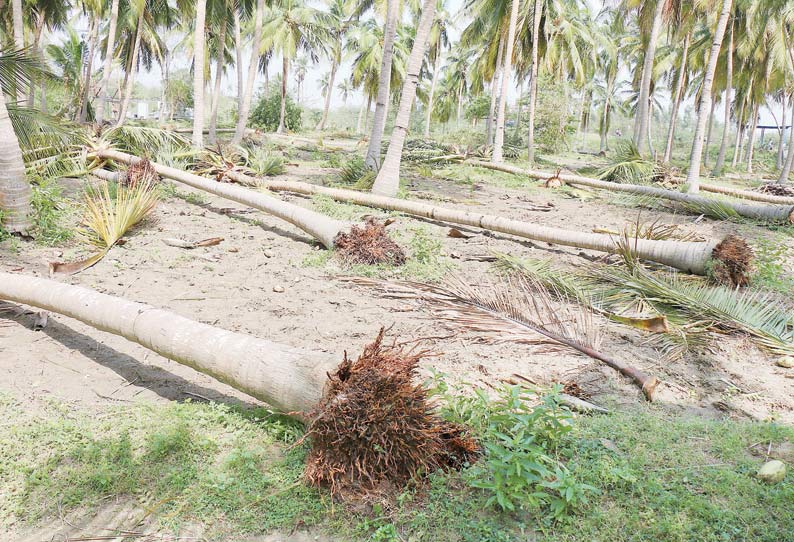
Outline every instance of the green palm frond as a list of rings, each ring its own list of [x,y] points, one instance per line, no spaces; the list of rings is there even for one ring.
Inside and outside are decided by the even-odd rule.
[[[143,157],[150,158],[160,148],[166,146],[173,148],[181,148],[185,150],[191,148],[188,140],[179,134],[166,130],[141,126],[123,125],[110,128],[102,133],[100,137],[100,143],[120,151]]]
[[[71,146],[86,142],[86,135],[80,127],[61,118],[50,115],[36,109],[7,103],[8,114],[22,150],[26,153],[33,153],[36,158],[41,157],[40,153],[51,153],[55,151],[59,152]]]
[[[20,89],[27,92],[32,82],[44,79],[51,79],[56,78],[40,57],[31,47],[21,49],[0,51],[0,89],[8,93],[11,89]]]
[[[598,177],[603,180],[619,183],[642,184],[648,184],[652,182],[656,169],[656,165],[653,161],[643,158],[634,144],[628,141],[620,142],[616,152],[608,165],[598,171]]]

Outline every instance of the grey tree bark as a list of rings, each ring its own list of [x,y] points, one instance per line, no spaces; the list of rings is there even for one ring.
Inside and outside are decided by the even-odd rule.
[[[640,153],[643,154],[645,150],[645,138],[648,131],[648,124],[650,89],[653,68],[657,43],[663,23],[663,13],[665,0],[657,0],[648,43],[645,52],[637,106],[637,115],[635,119],[634,130],[634,143]]]
[[[193,114],[193,121],[192,142],[193,146],[199,148],[203,146],[204,110],[204,95],[205,87],[204,83],[205,67],[205,62],[206,4],[206,0],[196,0],[195,4],[196,10],[196,18],[194,30],[194,62],[193,85],[193,99],[194,103]]]
[[[211,106],[211,113],[208,138],[210,144],[215,144],[217,137],[217,118],[220,101],[221,87],[221,83],[224,69],[225,55],[226,20],[220,21],[221,27],[218,36],[219,45],[216,60],[216,64],[214,84]]]
[[[3,226],[9,233],[27,233],[32,226],[31,217],[32,210],[31,203],[31,188],[25,176],[25,167],[20,146],[9,117],[5,102],[5,94],[0,90],[0,208]]]
[[[663,162],[669,163],[672,157],[672,151],[674,140],[678,114],[684,86],[684,82],[686,78],[686,70],[688,62],[688,54],[691,37],[691,31],[686,34],[682,56],[681,64],[679,68],[678,79],[673,99],[672,106],[670,123],[668,129],[667,140],[663,158]]]
[[[486,120],[486,145],[489,146],[493,145],[494,134],[493,127],[493,122],[496,109],[496,105],[499,98],[503,68],[504,38],[504,34],[500,34],[498,46],[495,71],[491,83],[491,95],[488,118]]]
[[[512,61],[518,15],[519,0],[512,0],[508,30],[505,46],[505,50],[501,83],[500,95],[498,100],[496,125],[492,155],[492,161],[498,163],[503,161],[503,149],[505,129],[506,111],[506,105],[509,85],[512,75]]]
[[[539,65],[538,58],[539,36],[543,4],[542,0],[535,0],[533,16],[532,55],[531,73],[530,90],[528,108],[528,162],[531,167],[534,163],[534,127],[536,107]]]
[[[235,134],[232,139],[232,143],[237,144],[241,142],[244,135],[250,109],[253,93],[253,89],[259,62],[265,4],[265,0],[257,0],[254,23],[251,57],[249,63],[247,77],[242,97],[238,96],[238,117]],[[242,90],[238,87],[238,93]],[[238,49],[240,45],[238,42]]]
[[[732,100],[733,82],[733,64],[734,42],[734,26],[732,22],[729,40],[729,48],[727,52],[726,67],[726,78],[727,82],[725,94],[725,102],[724,123],[720,146],[714,169],[711,176],[717,177],[721,176],[724,166],[727,149],[728,138],[730,127],[730,117]]]
[[[107,42],[102,77],[99,90],[100,100],[96,115],[97,124],[102,125],[107,114],[108,98],[108,88],[114,56],[116,32],[117,32],[118,16],[120,0],[112,0],[111,7]],[[161,107],[161,111],[164,106],[164,101]],[[163,84],[164,89],[166,84]]]

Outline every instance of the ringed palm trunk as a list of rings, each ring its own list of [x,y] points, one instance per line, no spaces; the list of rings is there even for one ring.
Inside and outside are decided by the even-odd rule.
[[[493,121],[496,111],[496,107],[499,96],[499,92],[501,87],[501,80],[503,68],[504,38],[504,34],[500,33],[500,37],[497,52],[496,65],[491,85],[491,97],[488,116],[486,123],[486,145],[493,145],[494,134],[493,127]]]
[[[721,12],[717,24],[702,87],[695,133],[686,181],[689,187],[688,191],[693,194],[698,192],[699,186],[700,168],[703,150],[703,139],[712,98],[712,86],[720,50],[730,15],[733,0],[724,0]]]
[[[373,171],[378,170],[380,166],[380,160],[381,144],[386,121],[386,115],[390,94],[390,84],[392,68],[393,45],[395,40],[399,9],[399,0],[387,0],[387,13],[385,26],[382,59],[379,77],[377,97],[372,129],[365,161],[366,166]]]
[[[617,183],[576,175],[546,173],[541,171],[527,170],[504,164],[496,164],[480,161],[469,161],[474,165],[538,179],[556,179],[569,184],[585,186],[613,191],[666,199],[694,207],[699,210],[720,207],[728,208],[740,216],[770,222],[786,224],[794,224],[794,207],[790,206],[758,205],[726,201],[645,185],[637,185]]]
[[[744,111],[746,102],[743,98],[742,104],[737,117],[736,128],[736,133],[734,145],[734,151],[732,160],[731,167],[736,167],[738,161],[738,157],[739,151],[741,147],[744,129],[742,120],[744,116]]]
[[[534,125],[536,108],[538,77],[539,68],[538,55],[540,24],[542,14],[543,4],[542,0],[535,0],[533,16],[532,56],[530,90],[528,108],[528,162],[530,166],[534,164]]]
[[[407,65],[405,80],[402,89],[399,106],[395,121],[395,125],[391,135],[388,149],[382,165],[374,182],[372,189],[374,193],[391,196],[396,195],[399,188],[399,181],[402,152],[405,140],[410,124],[410,118],[426,47],[435,17],[436,0],[425,0],[422,7],[422,11],[414,41]]]
[[[226,21],[222,19],[218,39],[219,45],[219,49],[216,60],[216,69],[211,109],[211,114],[208,138],[210,144],[215,144],[217,137],[217,119],[220,100],[221,84],[225,60],[225,48],[226,26]]]
[[[105,55],[102,78],[100,82],[100,87],[99,91],[100,97],[100,102],[99,107],[96,113],[96,122],[101,126],[107,114],[108,92],[108,88],[112,66],[115,48],[115,42],[118,20],[118,16],[120,0],[112,0],[108,32],[107,45]],[[161,104],[161,111],[163,106]]]
[[[234,37],[235,43],[235,68],[237,80],[237,108],[238,114],[242,111],[242,107],[244,88],[242,57],[242,49],[243,47],[241,31],[241,26],[239,10],[236,7],[233,11]]]
[[[144,16],[145,10],[142,8],[137,20],[135,40],[133,46],[133,52],[130,64],[126,76],[124,93],[117,121],[116,126],[120,126],[125,122],[127,111],[133,90],[135,77],[135,71],[137,68],[137,62],[140,50],[144,20]]]
[[[172,360],[197,370],[290,414],[310,412],[321,399],[329,374],[334,371],[338,361],[328,354],[303,350],[196,322],[172,312],[105,294],[86,288],[46,279],[11,273],[0,272],[0,299],[33,306],[73,318],[100,330],[121,336]]]
[[[286,108],[287,86],[287,79],[288,75],[289,61],[285,53],[282,53],[283,57],[282,62],[281,98],[279,122],[277,133],[282,134],[286,132]],[[330,88],[328,93],[330,96]]]
[[[778,148],[776,160],[776,169],[782,169],[784,162],[785,136],[786,125],[788,106],[788,95],[784,90],[782,98],[782,103],[781,120],[782,126],[779,132]]]
[[[752,163],[754,151],[755,137],[755,131],[757,126],[759,113],[759,106],[757,103],[754,108],[753,117],[748,142],[747,163],[746,170],[749,174],[753,172]]]
[[[322,117],[316,129],[320,131],[324,130],[327,122],[335,77],[338,66],[338,57],[335,55],[331,65],[329,77],[329,83],[325,98],[323,113]],[[337,35],[336,39],[340,39]]]
[[[656,46],[662,26],[663,20],[663,13],[666,0],[657,0],[654,13],[649,40],[645,53],[640,84],[638,103],[638,110],[634,128],[634,143],[641,154],[644,153],[644,139],[648,130],[649,114],[650,109],[649,104],[651,80],[655,56]]]
[[[791,106],[792,109],[791,114],[792,121],[790,122],[791,126],[789,130],[789,140],[787,157],[778,180],[779,183],[786,183],[790,173],[794,167],[794,99],[791,99]]]
[[[703,167],[706,168],[708,167],[708,161],[713,128],[713,121],[715,106],[716,103],[712,96],[708,120],[707,125],[707,133],[704,146],[703,159]]]
[[[663,163],[669,163],[672,157],[672,151],[679,108],[683,92],[684,84],[686,77],[686,71],[688,58],[688,54],[691,37],[691,31],[686,34],[682,56],[681,64],[679,68],[677,84],[672,105],[671,117],[668,129],[667,139],[663,159]]]
[[[20,146],[9,117],[5,102],[5,94],[0,91],[0,147],[0,212],[2,212],[2,225],[5,230],[12,233],[27,233],[32,225],[30,217],[32,211],[31,204],[31,188],[25,176],[25,167]]]
[[[359,112],[357,120],[356,133],[358,134],[362,134],[364,129],[363,123],[364,121],[365,108],[367,105],[367,101],[366,103],[363,99]]]
[[[617,239],[610,235],[569,230],[538,225],[497,216],[474,213],[431,205],[426,203],[387,197],[350,190],[331,188],[300,182],[263,180],[263,186],[271,190],[284,191],[308,195],[319,194],[328,196],[335,200],[399,212],[443,222],[472,226],[537,241],[609,253],[620,253],[622,249]],[[686,272],[703,275],[707,273],[717,241],[701,242],[687,242],[667,240],[632,240],[630,250],[639,258],[664,264]],[[488,164],[493,167],[510,167],[501,165]]]
[[[316,212],[269,196],[263,193],[212,180],[171,167],[151,162],[156,172],[161,176],[265,212],[289,222],[310,235],[329,249],[333,249],[335,239],[339,234],[348,230],[351,224],[336,220]],[[114,150],[101,150],[96,152],[96,156],[130,165],[140,162],[141,158]],[[228,172],[228,176],[234,179],[233,172]]]
[[[496,123],[492,156],[492,161],[498,163],[503,161],[503,148],[505,131],[506,109],[507,95],[512,72],[512,66],[513,52],[518,15],[519,0],[512,0],[508,30],[506,41],[500,92],[498,102]]]
[[[794,197],[777,196],[760,192],[730,188],[722,186],[702,184],[701,189],[702,191],[717,193],[739,198],[774,204],[794,206]]]
[[[90,97],[91,77],[93,70],[93,59],[98,38],[99,24],[95,19],[91,24],[89,43],[89,49],[87,63],[84,76],[83,95],[81,98],[81,102],[78,119],[80,123],[86,122],[87,118]]]
[[[433,74],[431,82],[431,86],[428,98],[427,110],[424,129],[424,137],[429,139],[434,100],[435,90],[437,85],[437,81],[440,70],[440,63],[438,57],[435,60],[433,68]]]
[[[235,133],[231,143],[237,144],[241,142],[244,135],[250,109],[253,93],[253,89],[259,63],[260,51],[262,36],[262,29],[264,16],[265,0],[257,0],[254,23],[254,27],[251,56],[249,62],[247,77],[241,98],[239,94],[242,88],[238,87],[238,118]],[[242,44],[238,42],[238,50]]]
[[[730,123],[730,117],[732,100],[734,37],[734,26],[732,23],[729,39],[729,47],[726,60],[727,66],[725,100],[724,125],[717,159],[714,168],[712,172],[712,176],[717,177],[721,176],[725,161]]]
[[[194,33],[194,64],[193,83],[194,105],[193,121],[192,142],[193,146],[199,148],[203,146],[204,108],[204,100],[205,48],[206,0],[196,0],[196,19]]]

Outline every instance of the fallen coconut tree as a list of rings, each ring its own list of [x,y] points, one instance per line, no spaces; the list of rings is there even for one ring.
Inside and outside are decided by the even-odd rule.
[[[387,236],[384,225],[371,221],[361,226],[334,219],[306,208],[254,191],[230,184],[215,181],[165,165],[149,162],[153,168],[160,176],[265,212],[289,222],[310,235],[328,249],[338,249],[341,257],[350,262],[368,264],[381,263],[402,264],[405,260],[405,255],[401,248]],[[129,165],[143,163],[144,159],[114,150],[101,149],[94,152],[97,157]],[[112,177],[112,173],[99,173],[95,170],[94,174]]]
[[[301,182],[260,179],[261,186],[276,191],[284,191],[308,195],[317,194],[325,195],[335,200],[399,212],[439,221],[476,227],[538,241],[609,253],[621,253],[628,249],[633,254],[641,259],[663,264],[685,272],[702,275],[710,274],[720,281],[736,285],[747,285],[753,257],[752,251],[744,240],[732,235],[720,240],[701,242],[691,242],[668,240],[631,239],[628,247],[623,238],[603,234],[574,231],[538,225],[497,216],[474,213],[441,207],[419,202],[342,189],[324,187]],[[234,176],[244,176],[249,183],[253,178],[235,172]]]
[[[330,354],[303,350],[197,322],[168,311],[83,288],[45,279],[0,271],[0,299],[25,304],[73,318],[100,330],[124,337],[163,356],[208,375],[307,423],[307,436],[312,446],[305,471],[310,482],[331,487],[332,491],[366,490],[382,483],[403,484],[413,478],[439,469],[460,467],[477,453],[477,447],[461,427],[442,420],[435,411],[423,387],[414,383],[417,364],[422,354],[383,344],[383,331],[355,362],[345,356],[341,364]]]
[[[707,185],[701,184],[699,188],[703,191],[717,193],[734,197],[756,201],[781,205],[794,205],[794,197],[780,196],[765,193],[713,185]]]
[[[571,174],[551,173],[534,170],[529,170],[510,165],[472,160],[466,163],[476,166],[537,179],[550,180],[557,180],[564,183],[638,195],[667,199],[681,204],[698,212],[713,214],[720,217],[731,214],[764,222],[786,224],[794,224],[794,205],[760,205],[722,200],[651,186],[617,183]]]

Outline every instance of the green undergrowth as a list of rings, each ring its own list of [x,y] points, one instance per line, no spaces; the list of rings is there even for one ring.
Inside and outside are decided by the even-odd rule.
[[[548,504],[532,505],[529,489],[524,500],[516,493],[516,511],[502,510],[485,484],[499,466],[514,460],[511,455],[489,455],[477,465],[460,473],[433,473],[427,483],[408,487],[392,504],[379,506],[364,514],[333,502],[326,492],[305,487],[300,480],[307,449],[293,446],[301,434],[300,426],[261,409],[252,410],[207,403],[133,404],[92,413],[53,401],[34,411],[4,395],[0,398],[0,510],[0,526],[29,526],[79,507],[83,511],[99,510],[109,499],[130,499],[152,515],[155,523],[177,534],[185,524],[205,524],[207,540],[230,541],[275,530],[286,532],[315,527],[335,540],[358,541],[501,541],[524,540],[556,541],[789,541],[794,533],[794,516],[789,508],[794,499],[794,476],[770,486],[754,478],[767,450],[784,450],[782,459],[791,464],[794,429],[775,424],[708,420],[669,414],[659,407],[637,407],[630,411],[590,417],[555,414],[557,406],[530,420],[531,412],[473,398],[451,403],[446,414],[472,423],[474,432],[500,443],[493,425],[524,446],[522,454],[534,443],[541,445],[551,465],[563,465],[568,479],[587,496],[556,517]]]
[[[755,255],[755,271],[751,279],[752,285],[784,294],[791,294],[794,290],[794,277],[790,273],[790,262],[793,257],[792,251],[784,242],[780,234],[774,238],[760,238],[754,242],[753,248]]]
[[[31,184],[31,203],[33,210],[33,229],[31,233],[37,244],[45,246],[58,246],[68,242],[73,238],[76,224],[76,203],[68,199],[63,195],[63,191],[56,179],[50,179]],[[0,225],[0,241],[8,240],[11,236]]]

